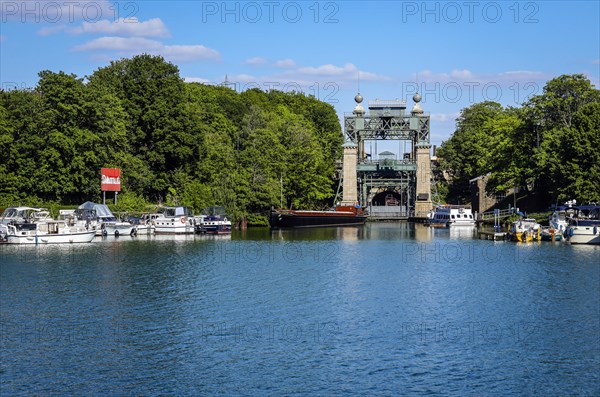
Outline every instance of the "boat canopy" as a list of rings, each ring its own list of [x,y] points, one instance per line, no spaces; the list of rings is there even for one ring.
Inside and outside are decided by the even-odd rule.
[[[161,209],[161,211],[166,217],[170,217],[187,216],[191,217],[193,216],[193,212],[191,208],[187,207],[180,206],[178,207],[165,207]]]
[[[573,207],[574,208],[581,211],[590,211],[596,209],[600,209],[600,205],[583,205],[579,206]]]
[[[110,210],[107,205],[102,204],[98,204],[88,201],[78,207],[79,210],[83,210],[86,212],[91,211],[95,211],[96,217],[101,218],[114,218],[114,216]]]
[[[212,206],[202,210],[202,215],[215,216],[225,216],[226,214],[225,208],[222,206]]]

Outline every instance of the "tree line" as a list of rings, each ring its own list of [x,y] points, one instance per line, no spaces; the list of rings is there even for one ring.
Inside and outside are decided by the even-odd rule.
[[[447,202],[469,202],[469,179],[489,174],[487,189],[491,192],[504,192],[514,187],[536,196],[536,201],[541,206],[576,198],[579,202],[600,202],[600,93],[583,74],[561,75],[547,82],[541,94],[533,96],[520,107],[503,107],[498,103],[489,101],[475,104],[461,111],[455,131],[451,137],[443,143],[437,153],[440,158],[440,167],[450,178],[449,183],[440,189],[446,193]]]
[[[73,206],[88,200],[101,200],[100,167],[121,167],[122,179],[118,210],[143,211],[150,202],[192,206],[197,211],[211,205],[224,205],[231,216],[239,222],[259,222],[271,206],[301,208],[323,207],[333,196],[334,161],[340,158],[343,136],[338,118],[332,106],[302,93],[266,92],[254,89],[239,93],[227,87],[184,82],[177,67],[158,56],[142,55],[112,62],[84,78],[62,72],[41,71],[35,88],[0,92],[0,208],[16,204],[59,203]]]
[[[266,92],[254,89],[239,93],[227,87],[184,82],[177,67],[158,56],[142,55],[112,62],[84,78],[62,72],[41,71],[36,88],[0,91],[0,207],[21,204],[36,205],[52,203],[75,206],[87,200],[100,201],[100,167],[116,167],[122,169],[122,188],[117,209],[123,211],[145,211],[150,203],[190,205],[196,212],[211,205],[223,205],[237,222],[264,223],[266,213],[272,206],[292,208],[323,208],[334,196],[334,162],[340,158],[343,133],[333,106],[301,93]],[[450,178],[438,181],[438,189],[448,202],[468,202],[470,197],[469,180],[489,173],[488,190],[499,193],[515,186],[535,193],[542,204],[571,199],[600,202],[600,93],[584,75],[560,75],[547,82],[542,93],[531,98],[520,107],[504,107],[495,101],[478,103],[460,111],[455,133],[439,147],[440,168]]]

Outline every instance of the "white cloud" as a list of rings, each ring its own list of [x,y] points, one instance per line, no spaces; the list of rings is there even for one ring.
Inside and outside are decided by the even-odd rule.
[[[495,83],[505,86],[517,83],[521,84],[538,82],[546,80],[551,77],[544,72],[523,70],[517,71],[509,71],[493,74],[479,74],[466,69],[460,70],[456,69],[448,72],[435,73],[429,70],[423,70],[417,73],[417,78],[420,84],[422,82],[431,84],[440,83],[476,83],[480,84]]]
[[[244,61],[243,64],[254,65],[256,66],[266,64],[267,62],[267,60],[265,58],[261,57],[253,57]]]
[[[95,22],[83,22],[81,26],[75,27],[70,27],[64,24],[55,26],[41,28],[38,32],[39,35],[44,36],[61,32],[65,32],[76,35],[87,34],[108,34],[112,36],[141,37],[170,37],[169,31],[160,18],[156,18],[140,22],[136,17],[126,19],[122,18],[114,21],[102,20]]]
[[[441,122],[446,122],[450,121],[454,122],[459,116],[460,115],[459,111],[454,113],[432,113],[431,112],[430,117],[432,121]]]
[[[72,50],[77,51],[92,51],[101,50],[124,51],[133,51],[137,49],[142,50],[157,50],[164,46],[162,43],[157,41],[144,38],[133,38],[111,37],[102,37],[87,42],[87,43],[77,46]]]
[[[600,65],[600,59],[596,59],[592,61],[593,64]]]
[[[296,66],[296,64],[293,60],[288,58],[289,59],[285,59],[279,60],[275,62],[275,66],[279,68],[292,68]]]
[[[117,36],[161,37],[169,37],[169,31],[160,18],[155,18],[145,21],[140,22],[137,18],[133,17],[128,19],[121,18],[114,21],[103,20],[93,23],[87,22],[83,22],[81,26],[70,31],[70,33],[77,34],[107,34]]]
[[[501,81],[512,81],[516,82],[525,81],[535,81],[544,80],[550,77],[542,72],[536,71],[506,71],[508,72],[499,73],[498,76]]]
[[[0,42],[4,42],[6,40],[6,36],[2,35],[0,35]]]
[[[319,78],[335,78],[336,82],[356,81],[360,78],[361,81],[386,81],[391,80],[389,77],[361,70],[358,67],[351,63],[347,63],[342,67],[331,64],[327,64],[316,67],[302,67],[292,72],[301,75]]]
[[[176,61],[188,62],[200,60],[219,60],[220,56],[219,52],[213,49],[208,48],[202,45],[163,45],[163,48],[158,53],[166,58]]]
[[[288,68],[278,73],[260,75],[240,74],[228,76],[231,83],[238,84],[242,90],[253,87],[259,87],[263,89],[275,89],[287,91],[300,89],[304,92],[314,93],[320,91],[322,95],[331,95],[344,86],[355,86],[359,72],[359,70],[354,64],[347,64],[342,67],[330,64],[313,67],[296,67]],[[392,79],[372,72],[360,71],[360,77],[361,81],[371,80],[376,81],[388,81]],[[293,61],[288,59],[283,59],[282,65],[287,65],[291,66]]]
[[[332,76],[339,76],[351,72],[358,72],[356,66],[350,63],[346,63],[343,67],[336,66],[332,64],[327,64],[316,67],[300,67],[297,71],[303,74],[309,75]]]
[[[107,51],[116,52],[120,55],[125,56],[129,56],[142,53],[147,53],[155,55],[160,55],[172,61],[188,62],[204,60],[219,60],[220,56],[219,52],[201,45],[166,45],[161,42],[140,37],[131,37],[127,38],[119,37],[102,37],[90,41],[86,43],[73,48],[74,51]]]
[[[199,77],[183,77],[184,81],[188,83],[203,83],[201,84],[211,83],[211,81],[207,79]]]
[[[63,25],[59,25],[47,27],[42,28],[38,30],[37,34],[41,36],[46,36],[57,33],[65,31],[68,31],[69,29],[67,25],[61,24]]]
[[[251,75],[245,74],[239,74],[230,77],[229,80],[234,83],[239,82],[247,83],[250,82],[256,82],[261,81],[261,79]]]
[[[473,75],[471,71],[465,69],[463,70],[454,70],[451,72],[450,73],[450,77],[458,79],[468,79],[473,78]]]

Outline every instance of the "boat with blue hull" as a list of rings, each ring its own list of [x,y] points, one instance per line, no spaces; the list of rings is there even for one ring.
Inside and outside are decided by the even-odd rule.
[[[209,234],[230,234],[232,229],[231,221],[228,218],[225,212],[225,208],[221,206],[213,206],[203,210],[201,215],[196,219],[195,229],[196,233]]]

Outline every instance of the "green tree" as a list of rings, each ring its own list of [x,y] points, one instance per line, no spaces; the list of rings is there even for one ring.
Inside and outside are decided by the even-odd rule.
[[[592,109],[589,105],[600,103],[600,90],[596,89],[584,75],[576,74],[574,75],[562,75],[547,82],[541,95],[535,96],[524,105],[524,121],[530,135],[536,137],[540,146],[532,157],[537,165],[537,177],[536,190],[547,202],[575,198],[581,200],[588,200],[595,195],[590,193],[589,182],[595,180],[593,164],[586,161],[595,158],[595,151],[588,143],[593,142],[598,130],[597,119],[585,116],[582,111]],[[590,168],[579,168],[584,164],[590,164]],[[582,118],[589,120],[582,124]]]
[[[572,117],[572,128],[555,128],[547,136],[542,145],[541,163],[546,173],[551,189],[549,193],[561,202],[575,197],[581,202],[600,202],[600,154],[598,150],[600,146],[600,102],[583,105]]]
[[[500,104],[495,102],[483,102],[471,106],[462,110],[458,119],[456,130],[449,140],[443,142],[438,152],[442,168],[448,171],[451,177],[451,183],[449,187],[448,198],[451,202],[458,201],[465,202],[469,200],[470,196],[469,180],[487,173],[491,171],[494,160],[493,155],[495,149],[504,138],[501,134],[493,134],[497,121],[503,117],[504,110]]]

